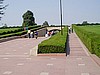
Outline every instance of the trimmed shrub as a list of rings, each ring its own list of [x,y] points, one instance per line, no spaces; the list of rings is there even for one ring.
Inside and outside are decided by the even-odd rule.
[[[11,34],[9,33],[14,33],[18,32],[23,31],[23,28],[8,28],[6,29],[0,29],[0,35]]]
[[[67,28],[66,26],[63,30],[63,34],[62,36],[60,32],[50,38],[49,39],[42,42],[38,45],[38,53],[65,53],[65,48],[66,44],[67,40],[66,42],[67,36]]]
[[[96,54],[99,58],[100,56],[100,34],[96,34],[95,32],[91,31],[88,30],[90,29],[87,30],[83,28],[85,26],[73,26],[76,33],[82,41],[92,54]]]
[[[26,32],[28,31],[23,31],[23,28],[9,28],[5,29],[1,29],[0,32],[1,30],[0,34],[0,38],[4,38],[14,36],[20,36],[28,33]],[[28,29],[32,29],[30,30],[34,31],[45,27],[41,27],[40,25],[36,26],[29,26]]]

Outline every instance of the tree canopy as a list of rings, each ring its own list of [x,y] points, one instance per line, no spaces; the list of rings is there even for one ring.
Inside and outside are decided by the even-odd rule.
[[[23,17],[23,24],[22,25],[23,27],[36,25],[34,16],[32,12],[28,10],[26,13],[24,13],[22,17]]]
[[[4,8],[5,10],[8,5],[3,5],[4,0],[0,0],[0,21],[2,17],[3,14],[4,16]]]
[[[86,21],[83,21],[82,25],[83,24],[90,24]]]
[[[49,26],[48,22],[46,20],[43,24],[43,26]]]

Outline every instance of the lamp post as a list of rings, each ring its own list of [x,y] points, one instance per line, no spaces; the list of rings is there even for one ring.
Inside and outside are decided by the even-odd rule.
[[[60,14],[61,26],[61,35],[63,35],[62,24],[62,1],[60,0]]]

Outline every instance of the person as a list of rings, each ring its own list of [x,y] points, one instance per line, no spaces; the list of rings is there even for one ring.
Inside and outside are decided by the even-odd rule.
[[[31,38],[33,38],[33,32],[31,32],[30,35]]]
[[[45,37],[47,38],[48,36],[48,30],[46,29]]]
[[[30,36],[31,30],[28,30],[28,38],[30,38]]]
[[[71,33],[71,28],[69,27],[68,26],[69,34]]]
[[[51,32],[49,31],[48,35],[51,36]]]
[[[36,30],[35,34],[36,40],[38,37],[38,32]]]
[[[72,34],[73,32],[73,25],[72,27]]]
[[[46,39],[48,36],[47,32],[45,35]]]
[[[48,37],[49,35],[49,30],[47,33]]]
[[[54,35],[54,31],[51,31],[51,35]]]

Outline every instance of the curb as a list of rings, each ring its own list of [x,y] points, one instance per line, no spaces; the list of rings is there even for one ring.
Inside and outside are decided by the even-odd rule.
[[[20,38],[20,36],[14,36],[12,37],[2,38],[0,39],[0,43],[12,40]]]
[[[47,53],[45,54],[38,54],[38,56],[66,56],[66,53]]]
[[[95,62],[100,66],[100,58],[95,55],[96,54],[91,54],[90,56],[93,60]]]
[[[38,46],[33,47],[35,48],[30,49],[30,56],[37,56],[37,54]]]

